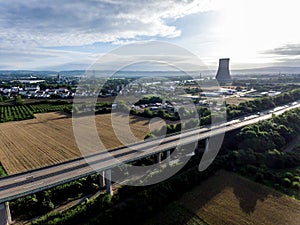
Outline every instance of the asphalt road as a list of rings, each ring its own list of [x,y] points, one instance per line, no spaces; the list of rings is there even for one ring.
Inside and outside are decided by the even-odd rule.
[[[56,186],[95,173],[95,168],[100,171],[115,167],[121,164],[131,162],[159,152],[162,152],[177,146],[195,142],[199,140],[205,139],[215,135],[234,130],[250,124],[256,123],[261,120],[271,119],[273,113],[277,115],[281,114],[286,111],[295,108],[300,107],[300,101],[283,107],[278,107],[273,110],[262,112],[259,116],[257,114],[229,121],[225,124],[217,126],[211,128],[205,127],[188,131],[182,134],[178,134],[166,137],[163,139],[156,139],[138,143],[125,147],[115,149],[105,152],[94,154],[84,158],[80,158],[66,162],[26,172],[5,177],[0,179],[0,203],[13,200],[17,198]],[[87,162],[93,165],[91,169],[90,165]]]

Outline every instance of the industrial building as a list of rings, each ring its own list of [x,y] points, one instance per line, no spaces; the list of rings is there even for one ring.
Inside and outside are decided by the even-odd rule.
[[[219,83],[220,84],[224,84],[231,83],[232,81],[232,79],[230,75],[229,66],[229,58],[221,58],[223,59],[219,59],[219,65],[217,73],[216,78]]]

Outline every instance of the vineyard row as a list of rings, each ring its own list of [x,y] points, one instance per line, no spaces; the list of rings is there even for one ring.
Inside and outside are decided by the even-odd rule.
[[[63,105],[43,104],[38,104],[36,105],[25,105],[5,106],[0,106],[0,123],[11,121],[25,120],[34,118],[34,114],[37,113],[41,113],[59,111],[63,111],[71,106],[67,104]]]

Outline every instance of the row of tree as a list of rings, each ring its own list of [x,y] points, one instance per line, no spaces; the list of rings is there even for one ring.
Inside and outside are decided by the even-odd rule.
[[[273,119],[262,121],[256,124],[250,125],[242,129],[238,137],[239,144],[239,148],[242,149],[248,150],[250,149],[256,152],[263,152],[274,149],[279,149],[283,148],[286,144],[296,137],[300,130],[300,110],[299,108],[291,110],[283,114],[273,118]]]
[[[62,185],[56,187],[45,191],[39,192],[37,194],[29,195],[25,197],[19,198],[17,200],[10,202],[10,206],[13,216],[18,215],[24,215],[30,218],[47,213],[48,212],[64,202],[71,199],[75,199],[89,194],[94,193],[99,190],[99,178],[97,174],[84,178]]]
[[[191,168],[163,182],[144,188],[140,191],[136,191],[137,188],[128,188],[134,190],[130,196],[126,190],[124,195],[124,193],[118,191],[111,199],[107,196],[103,195],[96,199],[88,200],[84,203],[64,213],[51,213],[33,222],[34,225],[47,224],[58,224],[71,225],[80,223],[83,224],[99,224],[104,225],[117,224],[139,224],[148,217],[159,210],[173,200],[178,198],[185,192],[196,185],[199,184],[209,177],[213,175],[216,171],[220,169],[224,159],[219,158],[205,171],[200,173],[197,166]]]
[[[284,149],[287,145],[289,143],[296,138],[300,130],[300,109],[298,108],[286,112],[267,121],[263,121],[256,124],[250,125],[240,130],[236,137],[236,141],[235,145],[236,151],[230,151],[227,156],[226,164],[226,168],[230,170],[237,171],[244,176],[251,178],[257,182],[262,183],[291,196],[300,199],[300,170],[298,169],[300,166],[300,147],[296,147],[293,151],[285,152]]]

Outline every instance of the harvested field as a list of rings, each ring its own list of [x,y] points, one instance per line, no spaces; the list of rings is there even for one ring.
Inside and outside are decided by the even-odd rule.
[[[292,225],[300,225],[300,202],[266,187],[244,178],[236,174],[224,171],[219,171],[218,173],[190,191],[184,194],[178,201],[170,203],[167,207],[146,221],[143,225],[193,224],[201,225],[205,224],[218,225],[237,225],[248,224],[281,225],[285,224]]]
[[[170,204],[165,208],[155,215],[146,220],[147,221],[141,224],[144,225],[173,225],[177,224],[192,225],[208,225],[203,220],[193,213],[188,210],[178,203],[176,202],[175,202]]]
[[[235,174],[223,171],[220,171],[219,173],[183,196],[180,201],[180,202],[184,207],[197,215],[209,224],[219,225],[228,224],[234,225],[247,224],[262,224],[279,225],[286,224],[293,225],[300,224],[300,202],[266,187],[241,177]]]
[[[226,103],[226,104],[230,104],[237,105],[241,103],[241,102],[245,102],[254,100],[254,98],[238,97],[229,97],[225,99]]]
[[[36,118],[29,120],[4,123],[0,124],[0,161],[8,174],[12,174],[40,167],[56,163],[61,162],[81,156],[81,153],[78,148],[75,140],[72,125],[72,119],[67,114],[56,112],[54,113],[35,114]],[[96,124],[98,133],[101,140],[104,145],[100,150],[103,150],[118,147],[124,145],[118,139],[124,140],[128,144],[139,140],[143,140],[144,137],[149,131],[149,119],[130,116],[130,126],[128,127],[120,123],[125,119],[123,114],[114,114],[114,123],[118,124],[116,131],[121,137],[117,138],[114,133],[111,123],[111,114],[102,114],[95,117]],[[160,128],[164,123],[161,121],[154,121],[150,127],[152,129]],[[128,136],[128,135],[130,129],[134,135]],[[94,152],[100,149],[91,149],[90,153]]]

